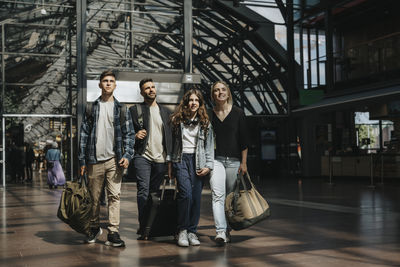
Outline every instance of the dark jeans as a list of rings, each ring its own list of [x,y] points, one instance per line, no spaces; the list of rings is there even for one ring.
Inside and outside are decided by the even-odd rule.
[[[21,165],[19,164],[17,165],[13,165],[12,167],[11,174],[12,178],[15,182],[19,182],[24,180],[25,178],[25,165]]]
[[[200,208],[201,196],[203,185],[203,179],[196,175],[195,162],[195,154],[182,154],[182,161],[178,163],[174,163],[174,171],[176,172],[176,176],[178,184],[178,231],[184,230],[195,233],[197,232],[197,227],[199,222],[200,214]]]
[[[33,174],[32,163],[26,163],[26,167],[25,165],[26,170],[27,180],[30,181],[32,180],[33,176]]]
[[[147,159],[140,155],[134,155],[134,164],[137,182],[137,200],[138,206],[139,228],[143,229],[142,227],[145,223],[143,216],[146,203],[150,192],[155,192],[159,189],[162,182],[163,178],[166,173],[167,167],[166,163],[159,163],[153,162]]]

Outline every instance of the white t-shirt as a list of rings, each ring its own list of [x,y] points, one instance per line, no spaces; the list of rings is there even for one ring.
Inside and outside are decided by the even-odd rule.
[[[195,125],[185,125],[183,126],[182,139],[182,152],[185,153],[195,153],[196,149],[197,141],[198,138],[199,124]]]
[[[162,119],[160,114],[160,110],[158,105],[150,106],[150,114],[149,129],[147,133],[149,135],[145,153],[142,155],[149,160],[159,163],[164,163],[166,160],[166,152],[164,151],[163,140],[163,124]]]
[[[96,145],[96,157],[98,161],[102,161],[107,160],[115,156],[114,147],[114,102],[104,102],[100,101],[99,104],[100,104],[99,117],[97,124],[96,133],[97,140]]]

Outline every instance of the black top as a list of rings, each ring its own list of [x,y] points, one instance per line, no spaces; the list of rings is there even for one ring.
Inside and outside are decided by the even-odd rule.
[[[212,116],[212,125],[216,136],[215,137],[216,149],[215,156],[232,157],[241,158],[241,151],[245,150],[248,146],[248,138],[246,125],[244,112],[238,107],[232,106],[232,109],[225,119],[222,122],[213,111]]]

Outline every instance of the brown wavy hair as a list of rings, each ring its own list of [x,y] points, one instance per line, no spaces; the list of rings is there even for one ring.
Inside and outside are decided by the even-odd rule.
[[[176,131],[179,129],[179,125],[189,119],[190,119],[189,100],[191,95],[194,94],[198,97],[199,101],[199,107],[197,111],[196,117],[199,121],[199,123],[203,131],[207,132],[208,127],[210,122],[208,116],[204,102],[204,99],[201,93],[198,89],[191,89],[185,93],[183,97],[175,111],[171,116],[171,123],[174,130]]]

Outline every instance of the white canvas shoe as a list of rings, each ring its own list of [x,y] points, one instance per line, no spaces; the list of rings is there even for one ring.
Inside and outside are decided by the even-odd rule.
[[[200,244],[200,242],[196,234],[194,233],[189,233],[188,236],[188,240],[190,245],[193,246],[199,246]]]
[[[179,246],[184,247],[188,247],[189,245],[188,235],[186,230],[181,230],[178,235],[178,242],[177,242]]]
[[[215,242],[220,245],[222,245],[226,243],[227,241],[226,235],[224,231],[219,231],[221,232],[217,232],[217,234],[215,238]]]

